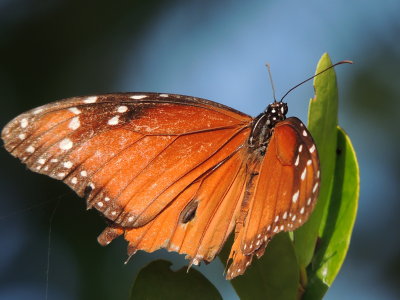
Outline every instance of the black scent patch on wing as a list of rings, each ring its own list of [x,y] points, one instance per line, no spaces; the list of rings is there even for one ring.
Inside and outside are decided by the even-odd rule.
[[[122,105],[126,105],[128,109],[124,112],[120,114],[120,118],[123,123],[128,123],[132,121],[132,120],[136,120],[139,119],[145,115],[148,110],[156,106],[157,106],[157,104],[149,103],[138,103],[134,105],[130,105],[131,103],[124,102],[120,104]]]
[[[143,114],[143,110],[141,108],[137,107],[129,107],[127,111],[121,115],[121,117],[124,123],[127,123],[135,119],[136,119],[140,118]]]
[[[184,209],[181,213],[180,218],[180,223],[186,224],[187,223],[191,221],[195,217],[198,205],[198,203],[196,200],[192,200]]]

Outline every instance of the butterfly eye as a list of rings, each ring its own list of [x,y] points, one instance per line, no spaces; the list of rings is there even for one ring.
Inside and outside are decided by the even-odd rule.
[[[284,115],[286,115],[288,111],[288,108],[287,103],[285,103],[281,102],[282,105],[280,109],[281,109],[281,113]]]

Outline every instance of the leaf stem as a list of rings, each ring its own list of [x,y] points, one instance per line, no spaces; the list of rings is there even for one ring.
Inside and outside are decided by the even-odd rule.
[[[303,298],[302,297],[306,289],[308,283],[308,279],[307,272],[305,267],[301,266],[299,270],[300,275],[299,278],[299,283],[297,299],[299,300]]]

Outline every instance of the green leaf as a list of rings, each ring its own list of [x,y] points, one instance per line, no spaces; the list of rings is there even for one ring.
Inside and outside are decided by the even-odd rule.
[[[295,300],[296,298],[299,279],[299,275],[297,261],[292,242],[288,234],[282,232],[274,237],[268,246],[264,255],[259,260],[254,256],[251,266],[247,270],[245,274],[234,279],[231,282],[240,299],[266,299]],[[229,250],[226,246],[220,256],[225,263],[229,253]]]
[[[335,167],[335,156],[337,136],[338,95],[335,72],[333,68],[314,78],[315,97],[310,101],[309,112],[309,121],[308,128],[312,135],[317,146],[320,161],[321,175],[321,185],[318,200],[314,211],[306,224],[295,231],[294,236],[295,249],[297,254],[300,271],[304,273],[305,269],[311,261],[314,254],[315,247],[319,232],[320,224],[323,218],[326,205],[330,197]],[[316,73],[320,72],[333,64],[326,52],[321,58],[317,67]]]
[[[170,269],[172,263],[162,260],[158,260],[151,263],[140,271],[134,283],[130,299],[134,300],[139,299],[145,299],[149,300],[156,299],[170,300],[183,299],[222,299],[222,297],[214,286],[199,272],[192,268],[188,274],[185,267],[175,272]]]
[[[303,299],[321,299],[337,275],[342,265],[349,247],[351,235],[355,221],[358,203],[360,178],[359,177],[359,169],[355,152],[349,137],[342,129],[338,127],[337,132],[337,143],[336,166],[332,194],[328,208],[328,212],[325,224],[321,224],[324,228],[320,241],[319,247],[313,260],[313,264],[309,269],[309,283]]]

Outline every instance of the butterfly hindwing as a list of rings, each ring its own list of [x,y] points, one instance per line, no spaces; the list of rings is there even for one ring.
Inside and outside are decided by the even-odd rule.
[[[313,139],[304,125],[299,119],[292,117],[278,123],[275,127],[269,142],[265,156],[259,166],[257,178],[255,178],[254,189],[245,220],[244,226],[240,226],[236,244],[232,247],[231,254],[233,261],[227,275],[233,277],[243,273],[247,267],[252,255],[261,256],[269,240],[276,234],[282,231],[291,231],[302,225],[307,219],[312,210],[318,195],[320,178],[318,154]]]
[[[246,176],[246,169],[243,161],[244,149],[241,148],[204,176],[184,190],[172,203],[154,219],[142,227],[125,229],[125,238],[129,244],[129,255],[133,254],[138,250],[144,250],[150,253],[163,247],[170,251],[186,254],[191,263],[196,264],[203,260],[208,262],[212,261],[219,252],[234,227],[237,216],[240,211],[240,207],[244,191]],[[99,240],[101,244],[108,244],[110,240],[116,237],[114,228],[108,228],[100,235]]]

